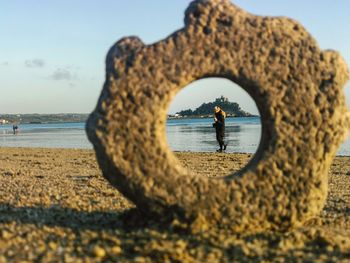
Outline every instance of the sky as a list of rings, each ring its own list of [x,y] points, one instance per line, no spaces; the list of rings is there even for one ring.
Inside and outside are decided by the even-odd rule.
[[[94,109],[104,81],[105,73],[105,56],[109,48],[122,37],[134,35],[139,36],[145,44],[149,44],[162,40],[176,30],[183,27],[184,12],[190,1],[185,0],[43,0],[0,0],[0,114],[41,113],[89,113]],[[350,64],[350,1],[346,0],[263,0],[234,0],[232,2],[253,14],[275,16],[286,16],[298,20],[316,39],[322,49],[334,49],[340,52],[349,66]],[[208,79],[195,82],[181,90],[170,107],[169,112],[174,113],[183,109],[195,108],[204,102],[212,101],[219,95],[223,95],[240,104],[243,109],[255,114],[257,110],[253,100],[239,87],[226,79]],[[346,103],[350,106],[350,82],[345,85]]]

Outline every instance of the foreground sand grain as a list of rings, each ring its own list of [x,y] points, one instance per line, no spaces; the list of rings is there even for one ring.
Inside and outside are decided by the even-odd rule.
[[[276,233],[268,232],[257,234],[235,235],[227,229],[213,229],[200,223],[187,226],[177,221],[146,219],[103,178],[96,162],[93,151],[84,150],[16,148],[0,148],[0,262],[16,262],[23,260],[42,262],[55,261],[74,262],[106,261],[137,262],[165,262],[169,261],[194,262],[227,262],[235,260],[267,260],[282,261],[294,259],[305,260],[316,260],[347,261],[350,257],[350,157],[337,157],[334,161],[331,169],[329,181],[329,194],[326,205],[320,216],[308,222],[305,226],[286,233]],[[250,155],[242,154],[189,153],[175,153],[185,166],[205,176],[223,176],[231,171],[238,170],[249,160]]]

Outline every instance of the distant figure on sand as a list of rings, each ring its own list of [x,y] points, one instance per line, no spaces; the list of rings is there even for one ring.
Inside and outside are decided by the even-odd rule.
[[[17,125],[13,125],[13,134],[16,135],[18,131],[18,126]]]
[[[213,126],[215,128],[216,132],[216,138],[218,142],[220,147],[217,151],[217,152],[221,152],[224,150],[226,150],[227,144],[226,142],[226,145],[224,141],[225,133],[225,120],[226,114],[219,106],[215,106],[214,109],[214,116],[215,114]]]

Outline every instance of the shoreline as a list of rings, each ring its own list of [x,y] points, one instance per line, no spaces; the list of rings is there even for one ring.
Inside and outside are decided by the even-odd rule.
[[[180,119],[178,120],[185,119],[210,119],[214,118],[214,115],[194,115],[196,116],[191,116],[173,117],[167,117],[167,120],[174,120]],[[225,118],[259,118],[260,120],[261,116],[257,115],[245,116],[233,116],[229,115]]]
[[[95,159],[95,152],[90,149],[65,149],[0,147],[0,182],[2,194],[0,196],[0,262],[17,262],[23,260],[48,262],[52,261],[77,262],[95,261],[150,262],[163,262],[168,261],[191,262],[272,261],[286,261],[296,258],[302,261],[339,261],[350,258],[350,157],[335,157],[329,173],[329,193],[326,204],[321,214],[299,227],[285,233],[268,231],[256,234],[236,234],[227,229],[209,229],[202,232],[194,226],[188,226],[176,221],[166,223],[163,218],[147,219],[135,209],[134,205],[126,199],[104,179]],[[184,166],[203,176],[223,176],[240,169],[246,164],[252,155],[242,154],[174,152]]]
[[[20,146],[22,147],[14,146],[0,146],[0,148],[21,149],[36,149],[55,150],[77,150],[77,151],[81,150],[86,151],[90,151],[94,152],[93,146],[91,144],[91,148],[79,148],[73,147],[69,148],[59,147],[32,147]],[[178,154],[184,153],[201,154],[210,154],[208,153],[217,154],[226,154],[233,155],[237,154],[242,155],[249,155],[254,156],[255,153],[243,152],[226,152],[218,153],[215,151],[184,151],[172,150],[173,153]],[[335,158],[343,158],[350,157],[350,155],[336,155]]]

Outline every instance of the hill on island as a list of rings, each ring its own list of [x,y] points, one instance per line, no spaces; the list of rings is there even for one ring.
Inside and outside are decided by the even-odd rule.
[[[215,106],[219,106],[222,110],[226,112],[227,116],[238,117],[248,117],[257,116],[252,114],[241,109],[240,105],[238,103],[229,101],[227,97],[221,96],[220,98],[216,98],[213,102],[204,103],[194,110],[189,109],[181,111],[176,113],[177,116],[211,116],[213,115],[213,111]]]

